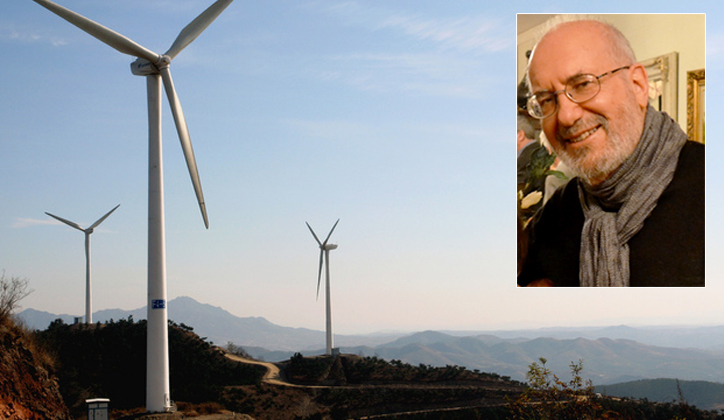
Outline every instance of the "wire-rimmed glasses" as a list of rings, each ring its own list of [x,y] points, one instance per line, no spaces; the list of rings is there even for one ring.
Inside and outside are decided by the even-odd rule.
[[[569,79],[563,89],[553,92],[547,91],[543,91],[536,93],[529,98],[527,102],[527,109],[529,114],[534,118],[543,119],[555,113],[558,107],[558,94],[563,93],[572,101],[576,103],[582,103],[591,99],[601,91],[600,78],[613,74],[621,70],[630,68],[632,66],[628,65],[602,74],[598,76],[591,74],[583,74],[577,75]]]

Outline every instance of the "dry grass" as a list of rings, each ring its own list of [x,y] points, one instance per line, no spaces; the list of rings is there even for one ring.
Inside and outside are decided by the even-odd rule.
[[[47,368],[49,371],[54,372],[57,365],[57,358],[55,353],[50,349],[38,342],[33,330],[25,324],[25,322],[13,316],[14,325],[21,333],[25,347],[31,351],[35,358],[36,362]]]

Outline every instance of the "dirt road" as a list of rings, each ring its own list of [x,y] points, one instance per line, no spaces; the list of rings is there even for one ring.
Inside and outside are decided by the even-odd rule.
[[[279,368],[272,363],[253,360],[232,354],[226,352],[226,357],[232,360],[243,363],[259,365],[264,367],[268,370],[262,379],[262,381],[270,384],[294,387],[299,386],[288,382],[283,381],[281,377]]]

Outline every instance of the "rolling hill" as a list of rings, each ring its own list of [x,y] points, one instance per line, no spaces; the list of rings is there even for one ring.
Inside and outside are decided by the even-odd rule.
[[[665,402],[680,401],[679,389],[681,392],[681,396],[688,403],[702,409],[713,410],[719,410],[724,409],[724,384],[704,381],[677,381],[673,379],[652,379],[650,380],[641,380],[596,387],[596,392],[609,396],[624,397],[640,399],[646,398],[650,401],[659,402]]]
[[[686,380],[722,381],[724,377],[724,352],[718,350],[724,336],[724,327],[679,327],[635,328],[623,326],[600,328],[565,328],[537,330],[477,332],[450,332],[426,331],[413,334],[369,335],[352,336],[335,335],[335,341],[344,353],[399,360],[406,363],[436,366],[457,365],[486,372],[493,372],[519,380],[525,380],[528,366],[542,357],[547,358],[549,367],[561,378],[568,378],[569,364],[583,359],[584,376],[601,385],[644,379],[675,378]],[[261,317],[238,317],[221,308],[198,302],[188,297],[179,297],[169,302],[169,316],[173,321],[191,326],[201,336],[219,345],[230,342],[243,347],[253,356],[270,361],[288,360],[296,351],[306,355],[323,354],[324,333],[316,330],[278,326]],[[27,309],[18,315],[30,328],[43,329],[57,317],[70,324],[74,316],[53,314]],[[125,319],[131,316],[137,320],[145,318],[145,307],[133,311],[113,310],[98,311],[94,315],[95,320]],[[671,343],[667,347],[656,343]]]
[[[197,333],[218,345],[225,345],[230,342],[247,347],[260,347],[274,350],[292,352],[303,350],[313,350],[324,344],[325,332],[302,328],[285,327],[274,324],[262,317],[238,317],[219,307],[198,302],[190,297],[178,297],[168,302],[169,319],[193,327]],[[75,315],[59,315],[33,309],[25,309],[17,315],[29,328],[43,330],[53,321],[59,318],[69,324],[74,322]],[[99,322],[112,320],[127,319],[130,315],[136,320],[146,319],[146,307],[133,310],[110,309],[94,312],[93,319]],[[335,335],[336,344],[350,346],[380,344],[390,340],[390,335],[355,336]],[[391,335],[396,338],[400,335]]]
[[[695,380],[721,381],[724,376],[724,356],[703,350],[669,348],[646,345],[630,340],[614,340],[607,338],[593,340],[581,338],[571,339],[540,338],[530,339],[502,339],[485,335],[481,336],[458,337],[437,333],[424,332],[374,348],[374,354],[386,359],[396,359],[409,363],[423,363],[436,365],[455,364],[482,371],[493,372],[520,380],[524,380],[529,365],[544,356],[547,360],[549,368],[561,378],[567,378],[570,364],[583,359],[584,376],[592,380],[594,384],[608,384],[638,379],[663,377]],[[345,352],[366,354],[365,349],[343,348]]]

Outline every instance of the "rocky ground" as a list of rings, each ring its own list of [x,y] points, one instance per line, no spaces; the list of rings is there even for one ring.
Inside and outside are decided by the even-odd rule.
[[[52,376],[52,365],[50,357],[44,357],[43,352],[38,349],[28,335],[9,318],[0,319],[0,418],[15,420],[45,419],[54,420],[70,420],[70,415],[62,400],[57,382]]]

